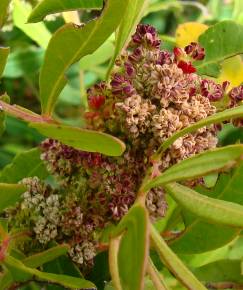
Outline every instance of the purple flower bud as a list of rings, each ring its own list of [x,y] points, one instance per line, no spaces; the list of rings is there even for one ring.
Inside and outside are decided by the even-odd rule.
[[[242,101],[243,99],[243,85],[241,85],[239,86],[234,88],[229,92],[229,96],[233,101],[238,102]]]
[[[112,93],[115,95],[128,97],[134,94],[135,92],[135,90],[132,85],[130,81],[123,75],[116,73],[113,77],[112,82],[111,80]]]
[[[203,79],[201,83],[201,93],[203,96],[208,98],[209,100],[214,102],[220,100],[223,96],[224,92],[223,88],[220,84],[216,84],[214,81],[206,79]]]
[[[141,24],[137,26],[137,29],[135,33],[132,37],[132,41],[133,41],[132,45],[134,46],[138,46],[143,45],[158,49],[160,46],[161,42],[157,35],[155,28],[149,25],[145,25]]]

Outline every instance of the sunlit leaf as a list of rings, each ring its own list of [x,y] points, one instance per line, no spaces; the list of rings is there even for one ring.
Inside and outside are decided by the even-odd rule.
[[[51,37],[51,33],[48,30],[43,23],[33,24],[27,24],[27,20],[28,16],[31,11],[31,7],[29,4],[19,0],[14,0],[14,6],[13,15],[14,25],[24,32],[24,33],[34,41],[40,46],[44,48],[46,48],[49,41]]]
[[[24,193],[26,189],[24,185],[18,184],[10,184],[0,183],[0,212],[1,212],[8,207],[14,205],[20,198],[22,193]]]
[[[220,69],[220,63],[226,59],[233,56],[243,53],[243,25],[242,25],[230,20],[226,20],[218,23],[211,27],[199,37],[199,42],[201,46],[205,48],[205,56],[204,60],[196,62],[194,64],[200,74],[205,74],[211,76],[218,76]]]
[[[197,22],[188,22],[179,25],[176,31],[176,45],[183,48],[192,42],[198,42],[198,39],[201,34],[205,32],[208,28],[208,26],[204,24]]]
[[[100,132],[63,125],[50,124],[46,123],[32,123],[31,126],[36,129],[42,134],[46,136],[60,141],[65,144],[81,150],[92,152],[98,152],[106,155],[113,156],[120,156],[124,152],[125,148],[125,144],[117,138],[107,134]]]
[[[225,81],[229,81],[230,83],[230,88],[235,87],[241,85],[242,82],[243,84],[243,62],[241,58],[241,56],[236,56],[228,59],[226,59],[222,62],[222,66],[220,74],[218,78],[218,81],[222,83]]]
[[[127,5],[127,0],[120,0],[112,1],[108,0],[104,9],[100,17],[90,22],[84,26],[79,26],[72,24],[67,24],[60,28],[53,36],[48,46],[45,57],[44,63],[41,70],[40,79],[40,92],[42,108],[42,113],[48,115],[52,113],[58,96],[66,84],[66,80],[64,75],[66,71],[71,65],[79,60],[83,57],[94,52],[112,34],[120,23]]]
[[[60,12],[69,11],[80,9],[101,9],[103,6],[103,0],[62,0],[60,3],[60,0],[42,0],[33,10],[30,15],[28,19],[28,22],[38,22],[44,19],[47,15]]]

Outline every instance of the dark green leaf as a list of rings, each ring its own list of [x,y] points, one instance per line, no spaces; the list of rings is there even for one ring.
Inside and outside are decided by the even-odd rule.
[[[1,0],[0,3],[0,28],[2,27],[6,18],[8,7],[8,6],[10,2],[10,0]]]
[[[62,0],[60,3],[60,0],[42,0],[33,10],[28,19],[28,22],[38,22],[44,19],[47,15],[55,13],[74,10],[81,9],[101,9],[103,6],[103,0]]]
[[[4,71],[7,61],[7,60],[10,50],[9,48],[0,47],[0,77],[1,77]],[[1,3],[0,5],[1,6]],[[1,10],[1,7],[0,8]]]
[[[217,76],[220,68],[219,64],[225,59],[235,55],[243,53],[243,25],[230,20],[226,20],[218,23],[206,30],[199,38],[199,42],[201,46],[205,48],[206,55],[203,61],[195,63],[195,65],[199,73],[204,75]]]
[[[226,225],[234,227],[243,228],[243,206],[238,204],[221,200],[208,197],[198,193],[198,192],[182,185],[175,183],[171,183],[164,186],[166,190],[180,205],[194,214],[199,217],[208,221],[219,224]]]
[[[1,212],[8,207],[14,205],[20,198],[22,193],[24,193],[26,189],[25,186],[18,184],[10,184],[0,183],[0,212]]]
[[[127,0],[118,0],[114,1],[108,0],[102,14],[99,18],[89,22],[89,23],[84,26],[79,26],[72,24],[67,24],[62,27],[55,33],[50,42],[47,49],[43,66],[42,67],[40,77],[40,91],[43,114],[50,115],[52,112],[58,96],[66,84],[66,80],[64,76],[65,73],[69,67],[83,57],[94,52],[97,48],[101,46],[115,30],[121,21],[127,4]]]
[[[212,172],[218,171],[229,168],[235,164],[243,155],[243,145],[233,145],[221,148],[210,150],[207,151],[184,160],[176,164],[168,169],[163,173],[149,182],[145,188],[145,190],[171,182],[192,179],[206,175]]]
[[[106,155],[113,156],[120,156],[124,152],[125,148],[125,144],[118,139],[110,135],[100,132],[83,129],[61,125],[52,124],[44,123],[31,123],[31,127],[35,128],[41,133],[46,136],[60,141],[67,145],[71,146],[77,149],[92,152],[98,152]]]
[[[40,150],[37,148],[35,148],[30,150],[17,154],[12,163],[8,165],[1,171],[0,176],[0,182],[12,183],[16,183],[23,179],[23,178],[36,176],[40,178],[41,179],[43,179],[48,176],[48,173],[41,159],[40,158]]]

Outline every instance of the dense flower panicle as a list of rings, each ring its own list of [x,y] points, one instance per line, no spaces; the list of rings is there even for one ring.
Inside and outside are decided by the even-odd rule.
[[[98,247],[100,235],[105,227],[111,224],[117,224],[135,202],[137,193],[147,169],[151,164],[151,156],[165,140],[180,130],[215,113],[217,108],[210,102],[220,101],[226,94],[227,83],[220,85],[211,80],[201,79],[195,72],[193,62],[204,58],[204,50],[196,43],[192,43],[184,49],[176,48],[173,53],[160,49],[161,42],[154,28],[148,25],[139,25],[127,49],[116,62],[116,66],[112,74],[110,83],[101,83],[88,90],[89,112],[86,113],[87,127],[114,135],[124,141],[128,147],[122,157],[109,157],[96,153],[84,152],[65,145],[56,140],[48,139],[41,143],[41,157],[51,175],[55,177],[55,190],[34,177],[22,182],[28,185],[28,189],[23,195],[22,200],[13,211],[6,212],[11,216],[12,222],[21,226],[30,228],[41,246],[47,245],[49,241],[64,242],[70,245],[69,254],[73,261],[81,266],[91,266]],[[157,171],[162,171],[184,159],[217,146],[217,126],[212,125],[203,127],[176,140],[164,153],[157,166]],[[165,193],[161,187],[149,191],[146,200],[146,204],[151,220],[155,221],[165,215],[167,207]],[[231,102],[230,106],[237,106],[243,99],[243,87],[231,89],[229,95]],[[26,225],[26,216],[31,217],[30,222]]]

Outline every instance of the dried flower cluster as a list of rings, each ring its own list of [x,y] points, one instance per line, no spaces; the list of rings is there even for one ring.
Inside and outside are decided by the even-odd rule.
[[[127,145],[127,149],[122,157],[107,157],[97,153],[83,152],[62,144],[59,141],[48,139],[41,144],[42,153],[41,157],[51,175],[55,177],[55,190],[36,178],[30,178],[22,181],[29,188],[16,208],[8,211],[7,214],[12,217],[12,223],[20,227],[29,227],[41,245],[47,245],[49,241],[66,242],[71,246],[69,254],[73,261],[81,265],[91,265],[97,250],[102,231],[107,226],[118,222],[127,212],[136,199],[136,194],[146,171],[151,162],[151,156],[165,140],[176,132],[190,125],[215,113],[217,108],[211,102],[219,101],[225,96],[228,83],[220,85],[211,80],[201,79],[196,73],[193,61],[203,59],[205,50],[196,43],[192,43],[184,49],[175,48],[173,53],[160,49],[160,41],[153,27],[146,25],[139,25],[127,49],[116,62],[116,66],[111,77],[110,83],[101,83],[88,90],[89,112],[86,113],[87,127],[112,134],[122,139]],[[216,131],[216,126],[209,126],[180,138],[165,152],[158,165],[158,169],[162,171],[181,160],[210,148],[214,148],[217,144]],[[164,216],[167,208],[163,188],[157,188],[150,191],[147,196],[146,204],[152,220]],[[243,98],[242,86],[232,90],[229,94],[231,101],[230,106],[236,106]]]

